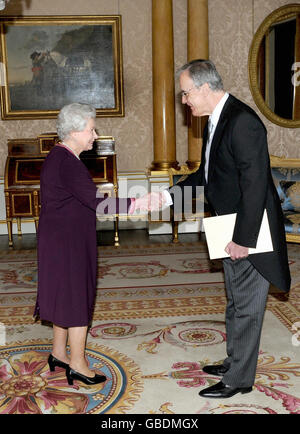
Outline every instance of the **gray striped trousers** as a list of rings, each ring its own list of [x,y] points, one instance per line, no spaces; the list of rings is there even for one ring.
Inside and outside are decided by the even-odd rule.
[[[226,314],[227,356],[223,363],[225,366],[229,367],[222,380],[224,383],[233,387],[249,387],[254,384],[259,348],[262,326],[270,283],[256,270],[247,258],[234,261],[227,257],[223,262],[227,300]]]

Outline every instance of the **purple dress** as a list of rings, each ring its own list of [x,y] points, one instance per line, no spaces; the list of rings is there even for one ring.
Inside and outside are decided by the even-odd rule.
[[[97,189],[85,165],[68,150],[60,146],[55,146],[48,155],[43,165],[40,178],[41,208],[37,238],[38,260],[38,288],[35,312],[40,318],[62,327],[86,326],[91,322],[93,311],[96,290],[97,270],[96,209],[102,199],[96,197]],[[116,211],[127,212],[131,202],[130,199],[112,199],[105,199],[109,209],[112,205],[116,207]]]

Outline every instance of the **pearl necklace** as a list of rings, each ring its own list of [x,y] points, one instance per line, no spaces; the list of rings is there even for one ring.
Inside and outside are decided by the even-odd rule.
[[[76,157],[77,158],[80,160],[79,156],[77,155],[73,149],[64,142],[62,142],[62,145],[69,149]]]

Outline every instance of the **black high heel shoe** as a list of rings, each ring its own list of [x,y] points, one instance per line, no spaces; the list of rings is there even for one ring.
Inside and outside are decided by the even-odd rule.
[[[66,374],[68,382],[69,385],[73,385],[73,380],[78,380],[88,385],[92,385],[104,382],[108,379],[105,376],[96,374],[95,375],[94,377],[89,377],[82,374],[74,370],[68,366],[66,370]]]
[[[66,369],[70,366],[68,364],[61,361],[56,358],[51,354],[50,353],[48,360],[49,367],[51,372],[54,372],[55,370],[55,366],[60,367],[64,369]]]

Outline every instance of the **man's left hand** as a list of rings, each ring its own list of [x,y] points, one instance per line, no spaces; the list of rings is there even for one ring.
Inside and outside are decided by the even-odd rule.
[[[249,251],[248,247],[240,246],[232,241],[228,243],[225,249],[225,251],[230,257],[233,261],[237,259],[239,259],[247,257],[249,253]]]

